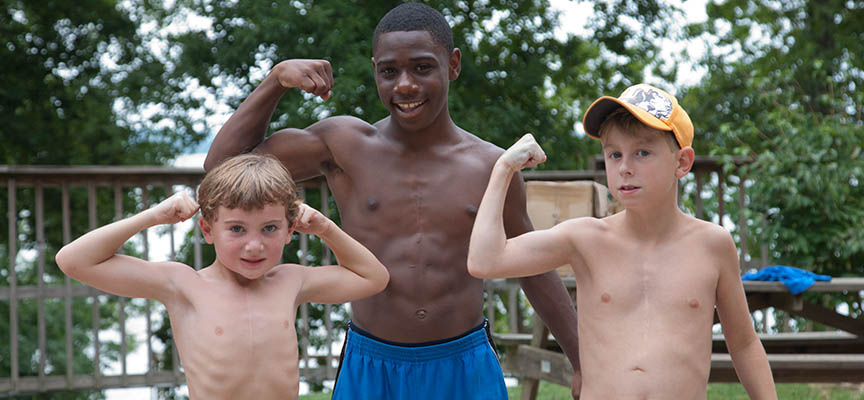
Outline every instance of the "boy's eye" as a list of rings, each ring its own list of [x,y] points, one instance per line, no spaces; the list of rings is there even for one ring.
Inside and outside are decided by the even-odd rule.
[[[244,231],[244,230],[243,226],[235,225],[228,228],[232,231],[230,232],[239,233]]]
[[[277,227],[274,225],[268,225],[263,228],[265,232],[273,232],[277,230]]]
[[[432,65],[428,64],[421,64],[417,66],[417,69],[420,71],[427,71],[432,69]]]
[[[611,152],[613,153],[609,153],[609,158],[616,159],[620,158],[621,157],[621,153],[619,152]]]
[[[639,150],[638,152],[637,150],[637,155],[642,157],[650,155],[650,152],[646,150]]]
[[[379,69],[379,72],[381,75],[390,76],[396,73],[394,68],[387,67]]]

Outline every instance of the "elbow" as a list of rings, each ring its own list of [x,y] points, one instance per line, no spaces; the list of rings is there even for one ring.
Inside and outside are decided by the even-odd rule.
[[[376,273],[368,277],[367,280],[369,287],[369,296],[377,294],[385,290],[389,283],[390,277],[389,271],[387,269],[384,265],[379,263]]]
[[[217,166],[220,160],[217,160],[217,157],[210,152],[209,151],[207,155],[205,158],[203,165],[205,172],[208,172]]]
[[[55,262],[62,272],[72,278],[76,269],[75,264],[73,261],[73,256],[68,248],[69,247],[63,247],[58,252],[55,257]]]
[[[375,293],[379,293],[385,290],[389,283],[390,277],[390,275],[387,269],[382,265],[381,267],[383,272],[381,277],[378,281],[378,285],[376,287]]]
[[[489,267],[490,263],[478,260],[476,260],[476,257],[471,257],[470,252],[469,254],[467,265],[468,273],[473,277],[481,279],[485,279],[494,278],[491,275],[491,270]]]

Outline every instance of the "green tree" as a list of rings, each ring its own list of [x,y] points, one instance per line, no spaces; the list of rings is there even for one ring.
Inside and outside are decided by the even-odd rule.
[[[2,80],[0,87],[0,164],[105,165],[163,164],[203,138],[203,132],[194,131],[191,120],[176,111],[182,106],[195,107],[194,101],[162,107],[152,105],[162,92],[181,90],[167,85],[158,79],[165,66],[139,32],[139,19],[116,0],[80,2],[3,0],[0,4],[0,73]],[[53,263],[53,256],[63,243],[59,189],[46,187],[44,191],[46,282],[62,282],[63,276]],[[22,377],[39,374],[39,352],[35,331],[37,302],[30,300],[18,301],[19,329],[19,372]],[[66,374],[63,301],[47,300],[45,304],[47,355],[47,375]],[[73,367],[76,374],[93,373],[94,363],[83,349],[91,345],[91,308],[82,300],[75,300],[73,307]],[[27,187],[16,190],[16,209],[10,211],[16,218],[18,255],[36,250],[35,191]],[[18,285],[36,285],[36,260],[21,256],[16,266]],[[4,228],[0,233],[0,285],[9,286],[9,232]],[[109,190],[97,191],[98,226],[113,220],[113,199]],[[100,305],[100,327],[105,330],[117,323],[117,300],[111,298]],[[102,340],[100,364],[117,361],[119,344]],[[0,340],[0,376],[8,377],[10,373],[10,344]],[[87,210],[87,198],[84,189],[73,188],[70,193],[71,210]],[[88,226],[86,213],[72,213],[72,238],[84,233]],[[56,393],[27,398],[103,398],[102,392],[88,393]],[[0,336],[9,337],[9,302],[0,308]],[[136,211],[139,197],[124,190],[123,209]],[[0,187],[0,208],[8,209],[9,189]],[[2,213],[0,224],[8,226],[8,213]],[[138,311],[130,304],[126,310],[130,315]],[[125,252],[135,254],[131,246]]]
[[[720,3],[708,3],[708,22],[688,27],[690,38],[701,38],[714,43],[702,62],[709,71],[700,85],[689,90],[681,103],[691,112],[699,138],[697,152],[742,156],[751,162],[740,170],[748,180],[746,217],[751,249],[766,245],[774,262],[838,276],[864,274],[864,232],[860,228],[864,215],[864,157],[860,154],[864,140],[864,94],[860,89],[864,83],[864,40],[859,24],[864,17],[864,2],[842,0],[774,2],[769,3],[745,0],[730,0]],[[863,313],[860,296],[846,296],[853,316]]]
[[[453,26],[455,46],[462,48],[463,66],[460,78],[450,88],[453,119],[464,128],[505,148],[526,131],[535,132],[551,157],[544,169],[584,169],[599,147],[595,141],[585,139],[576,129],[583,109],[598,96],[619,90],[643,79],[659,62],[655,39],[667,35],[662,19],[674,16],[677,11],[654,1],[625,0],[597,5],[591,28],[598,34],[587,38],[571,35],[561,40],[555,35],[559,16],[550,9],[548,1],[495,0],[486,2],[428,1],[446,16]],[[171,9],[155,12],[142,5],[141,12],[162,28],[176,22],[172,16],[196,14],[211,22],[200,29],[193,29],[168,36],[170,53],[178,55],[160,78],[173,86],[192,85],[205,89],[234,110],[276,62],[289,58],[326,58],[333,64],[335,83],[332,99],[326,102],[294,92],[284,97],[276,111],[271,127],[274,131],[289,126],[302,127],[329,115],[348,114],[373,122],[388,115],[377,96],[370,62],[372,33],[378,20],[399,1],[317,1],[263,2],[250,0],[201,2],[197,0],[179,0]]]

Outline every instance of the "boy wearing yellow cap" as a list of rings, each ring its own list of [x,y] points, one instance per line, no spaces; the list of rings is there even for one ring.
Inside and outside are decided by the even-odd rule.
[[[469,272],[477,278],[496,278],[534,275],[570,263],[576,277],[579,317],[580,358],[583,382],[581,400],[617,398],[705,399],[709,375],[714,311],[716,305],[728,348],[739,378],[751,399],[776,399],[776,391],[766,353],[753,328],[739,274],[737,250],[730,235],[723,227],[685,215],[677,206],[678,180],[690,171],[694,159],[692,122],[673,96],[648,84],[631,86],[618,97],[601,97],[590,106],[582,121],[588,135],[601,140],[609,189],[625,210],[603,219],[583,218],[565,221],[550,229],[531,232],[507,240],[502,223],[503,204],[510,180],[518,170],[545,162],[546,156],[529,133],[505,152],[495,164],[472,231],[468,261]]]

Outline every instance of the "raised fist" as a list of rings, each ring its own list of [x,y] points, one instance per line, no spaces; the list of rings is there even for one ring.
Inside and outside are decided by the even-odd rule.
[[[183,221],[191,217],[197,212],[199,205],[184,192],[178,192],[156,205],[151,211],[155,217],[155,225],[164,224],[174,224]]]
[[[275,73],[280,85],[286,88],[297,88],[320,97],[325,100],[329,99],[331,94],[330,92],[333,86],[333,79],[331,66],[329,62],[325,60],[295,59],[282,61],[271,70],[271,73]]]
[[[535,166],[546,161],[546,156],[543,150],[537,143],[532,134],[527,133],[509,148],[500,156],[499,161],[505,165],[510,169],[516,171],[526,168]]]
[[[308,234],[319,235],[325,231],[331,221],[317,210],[305,204],[300,204],[299,211],[295,224],[295,228],[297,232]]]

